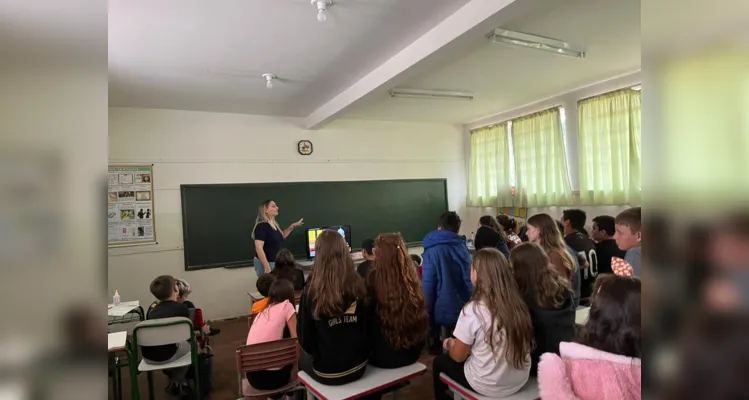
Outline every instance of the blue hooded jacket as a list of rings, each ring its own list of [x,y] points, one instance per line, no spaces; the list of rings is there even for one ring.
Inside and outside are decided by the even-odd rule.
[[[431,321],[438,325],[455,325],[461,309],[470,298],[473,288],[470,276],[471,257],[466,245],[465,238],[453,232],[444,230],[436,230],[426,235],[423,242],[424,249],[423,258],[423,287],[427,309]]]

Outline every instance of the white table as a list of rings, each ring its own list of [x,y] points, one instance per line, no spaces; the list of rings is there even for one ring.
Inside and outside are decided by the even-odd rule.
[[[576,314],[575,323],[578,325],[585,325],[588,319],[589,315],[590,307],[585,307],[577,310],[576,309]]]
[[[426,365],[417,362],[411,365],[400,368],[392,369],[383,369],[375,367],[371,365],[367,365],[365,373],[360,379],[349,384],[338,386],[332,386],[320,384],[303,371],[299,372],[298,377],[301,382],[314,397],[323,400],[343,400],[357,398],[364,394],[370,394],[390,387],[418,376],[423,375],[426,371]]]
[[[124,351],[126,349],[127,331],[120,331],[122,332],[108,333],[108,352]]]
[[[108,318],[109,316],[108,324],[125,323],[145,320],[145,314],[138,301],[134,301],[122,302],[117,305],[112,304],[108,304]],[[138,315],[138,318],[133,318],[133,313]]]

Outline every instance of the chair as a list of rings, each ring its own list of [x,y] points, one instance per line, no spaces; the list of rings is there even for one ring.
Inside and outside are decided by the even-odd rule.
[[[236,359],[240,399],[264,399],[270,396],[289,392],[295,389],[298,383],[297,379],[299,355],[297,342],[297,338],[289,338],[275,341],[241,346],[236,350]],[[248,393],[244,393],[242,383],[245,373],[284,367],[291,364],[292,366],[289,383],[283,387],[273,390],[260,390],[248,385],[249,389]]]
[[[153,383],[153,371],[182,367],[192,365],[195,370],[195,391],[196,398],[200,398],[201,389],[199,375],[198,350],[192,322],[188,318],[180,317],[148,320],[137,324],[133,331],[133,339],[131,345],[131,353],[135,359],[130,364],[131,376],[137,377],[138,372],[146,372],[148,380],[149,400],[155,399]],[[190,341],[191,351],[183,357],[168,364],[155,365],[147,363],[142,359],[137,363],[138,346],[158,346],[178,343],[182,341]],[[136,400],[140,399],[137,379],[132,379],[131,383],[133,396]]]
[[[371,394],[383,391],[383,390],[392,389],[392,395],[395,399],[399,388],[397,385],[419,376],[423,375],[426,371],[426,366],[418,362],[404,367],[393,369],[383,369],[368,365],[364,375],[356,381],[344,385],[336,386],[331,386],[322,384],[316,381],[304,371],[299,372],[298,379],[307,388],[308,398],[313,397],[322,400],[349,400],[358,399]]]
[[[464,387],[450,378],[446,374],[441,373],[439,378],[443,383],[447,384],[449,389],[453,392],[454,399],[459,400],[491,400],[500,399],[481,395],[471,390]],[[503,400],[540,400],[538,383],[536,377],[529,377],[528,381],[520,391],[510,396],[500,398]]]

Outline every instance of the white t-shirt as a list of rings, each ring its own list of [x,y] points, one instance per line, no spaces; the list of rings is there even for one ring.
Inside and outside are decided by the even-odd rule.
[[[467,304],[459,316],[453,335],[462,342],[471,346],[471,353],[464,365],[464,372],[468,382],[474,390],[485,396],[494,397],[506,397],[518,392],[525,384],[529,377],[531,362],[528,353],[526,366],[522,369],[516,369],[507,362],[505,355],[505,333],[503,328],[500,332],[495,332],[495,347],[499,346],[498,351],[499,357],[494,357],[490,345],[484,340],[486,328],[491,322],[491,315],[488,309],[481,303],[472,302]]]

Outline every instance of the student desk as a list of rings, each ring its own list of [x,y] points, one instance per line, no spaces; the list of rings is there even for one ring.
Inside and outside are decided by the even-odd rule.
[[[118,305],[108,304],[108,324],[110,325],[120,323],[126,323],[145,320],[145,314],[143,308],[139,305],[139,301],[120,302]],[[133,314],[137,314],[137,318]]]
[[[113,369],[113,392],[115,399],[120,400],[122,399],[122,383],[120,369],[121,365],[119,365],[120,357],[116,356],[116,353],[123,352],[127,354],[128,363],[131,361],[130,352],[127,345],[127,332],[123,331],[122,332],[108,333],[108,354],[110,362],[110,365]],[[131,381],[133,378],[132,373],[131,375]]]
[[[357,399],[384,389],[392,388],[396,385],[422,375],[426,372],[426,366],[418,362],[404,367],[393,369],[381,369],[368,364],[365,373],[359,380],[340,386],[331,386],[320,384],[303,371],[298,372],[298,379],[306,387],[308,394],[308,400],[310,397],[322,400],[350,400]],[[393,396],[395,399],[395,391],[392,391]]]

